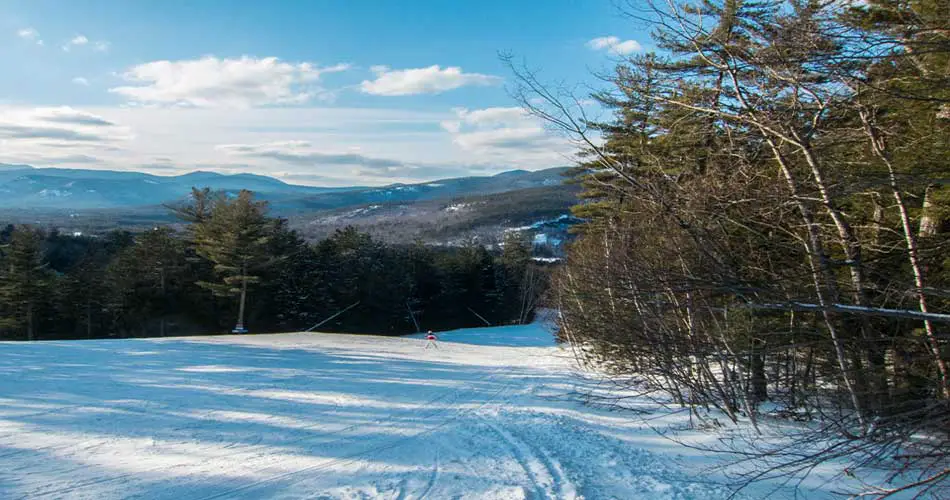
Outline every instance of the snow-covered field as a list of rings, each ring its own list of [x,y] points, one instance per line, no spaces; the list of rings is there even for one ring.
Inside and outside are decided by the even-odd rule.
[[[438,349],[422,350],[422,339],[325,334],[304,334],[0,344],[0,498],[172,499],[263,498],[488,498],[492,499],[599,498],[726,498],[730,491],[718,483],[723,478],[704,470],[718,459],[672,443],[626,412],[592,409],[571,396],[578,382],[568,351],[554,346],[551,334],[542,324],[467,330],[442,334]]]

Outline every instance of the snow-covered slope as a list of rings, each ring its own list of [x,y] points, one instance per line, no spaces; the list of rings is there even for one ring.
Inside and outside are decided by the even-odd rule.
[[[440,335],[439,349],[424,349],[422,339],[325,334],[293,334],[163,339],[0,344],[0,498],[146,498],[151,499],[282,498],[479,498],[493,499],[590,498],[725,498],[728,494],[716,475],[701,471],[715,460],[662,438],[627,413],[589,408],[570,396],[578,384],[568,353],[554,345],[549,328],[537,325],[452,332]]]

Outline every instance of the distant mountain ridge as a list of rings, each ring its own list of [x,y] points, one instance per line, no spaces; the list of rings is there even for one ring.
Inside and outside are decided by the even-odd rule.
[[[447,179],[416,184],[397,184],[375,188],[357,186],[333,188],[293,185],[275,178],[253,174],[222,174],[204,171],[197,171],[177,176],[159,176],[140,172],[51,168],[36,168],[26,165],[0,164],[0,207],[33,210],[81,210],[147,207],[182,199],[194,187],[209,187],[216,190],[233,191],[249,189],[270,202],[277,211],[295,212],[343,207],[364,203],[385,202],[408,202],[464,195],[492,194],[528,188],[560,184],[563,167],[533,172],[518,170],[487,177],[470,177]]]
[[[529,189],[562,185],[564,181],[562,174],[566,171],[567,167],[558,167],[533,172],[521,170],[510,171],[490,176],[478,176],[446,179],[416,184],[395,184],[383,187],[354,189],[347,191],[321,193],[294,200],[293,205],[283,207],[288,210],[307,212],[368,204],[395,204],[446,199],[464,196],[474,196],[498,194]]]

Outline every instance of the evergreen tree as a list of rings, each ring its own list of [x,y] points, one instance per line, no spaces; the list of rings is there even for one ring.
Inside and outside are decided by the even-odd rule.
[[[732,419],[756,418],[760,402],[770,400],[822,414],[822,430],[797,444],[831,443],[827,449],[808,451],[808,462],[837,458],[836,446],[854,450],[857,466],[886,465],[863,457],[888,455],[887,450],[914,448],[920,472],[917,486],[925,489],[949,477],[943,462],[950,454],[945,439],[923,446],[909,435],[947,435],[950,395],[946,313],[950,211],[939,179],[946,177],[950,121],[950,4],[945,0],[871,0],[856,2],[793,0],[702,0],[646,3],[649,13],[626,12],[656,25],[652,38],[662,54],[633,55],[619,63],[609,89],[594,96],[615,114],[608,123],[593,124],[528,71],[520,71],[522,104],[588,146],[573,176],[587,189],[575,213],[588,219],[555,280],[553,299],[560,310],[561,338],[583,346],[578,352],[585,361],[646,379],[690,408],[716,406]],[[888,496],[901,490],[888,483],[873,491]],[[784,450],[763,450],[770,460]]]
[[[510,319],[516,319],[520,323],[526,323],[539,299],[541,284],[540,280],[541,274],[531,260],[531,246],[527,239],[517,233],[510,233],[505,236],[504,246],[497,268],[495,281],[500,289],[500,302],[497,306],[501,318]]]
[[[435,248],[418,243],[404,246],[386,244],[351,226],[312,246],[291,229],[288,220],[266,217],[266,204],[254,202],[248,192],[229,199],[219,193],[197,189],[192,192],[192,204],[173,209],[190,225],[181,234],[163,226],[135,234],[119,230],[100,235],[74,236],[51,231],[46,237],[28,228],[9,226],[0,231],[0,289],[0,335],[16,338],[95,338],[205,334],[228,325],[218,311],[236,312],[259,331],[287,331],[306,328],[359,302],[359,306],[323,326],[329,330],[399,335],[429,329],[450,329],[484,324],[482,318],[493,324],[526,320],[534,306],[519,296],[525,275],[532,275],[528,246],[521,240],[499,253],[476,244],[463,248]],[[220,297],[237,298],[238,307]],[[241,315],[242,291],[245,308]]]
[[[101,328],[101,317],[107,303],[110,289],[116,283],[107,283],[105,268],[108,261],[97,255],[95,251],[91,251],[66,274],[62,280],[61,286],[57,287],[59,307],[61,315],[72,320],[72,328],[64,327],[78,333],[81,326],[82,335],[88,338],[93,338]]]
[[[168,227],[158,227],[138,235],[134,244],[120,252],[111,263],[108,272],[114,299],[113,304],[119,314],[126,318],[123,323],[132,325],[146,333],[153,323],[157,323],[158,336],[168,335],[167,326],[169,318],[176,315],[185,298],[188,276],[190,269],[184,244]]]
[[[4,257],[0,271],[0,306],[3,312],[0,326],[19,332],[28,340],[34,340],[36,336],[37,313],[43,300],[47,297],[52,278],[44,261],[43,236],[38,230],[25,226],[18,226],[12,233],[10,243],[3,248]]]
[[[198,285],[213,292],[217,296],[238,298],[237,323],[234,331],[244,331],[245,308],[249,286],[260,282],[260,272],[274,262],[276,256],[269,255],[268,246],[274,231],[274,222],[266,216],[267,202],[254,201],[251,191],[243,190],[233,200],[223,199],[214,204],[209,216],[197,219],[193,227],[195,247],[198,255],[213,263],[217,281],[200,281]]]
[[[261,297],[255,309],[257,317],[281,331],[290,331],[307,328],[334,311],[329,311],[331,300],[324,270],[314,248],[309,245],[294,231],[290,230],[286,219],[278,219],[275,224],[274,234],[269,243],[269,254],[284,256],[267,269],[266,278],[260,285]]]

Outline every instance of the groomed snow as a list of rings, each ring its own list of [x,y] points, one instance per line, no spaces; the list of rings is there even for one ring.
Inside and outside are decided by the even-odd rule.
[[[579,382],[568,352],[554,345],[552,333],[541,324],[440,333],[439,349],[424,350],[422,339],[310,333],[138,340],[114,340],[0,344],[0,498],[164,499],[299,498],[436,498],[533,499],[550,498],[678,498],[715,499],[729,496],[718,475],[704,471],[717,460],[663,438],[627,412],[590,408],[572,396]]]

